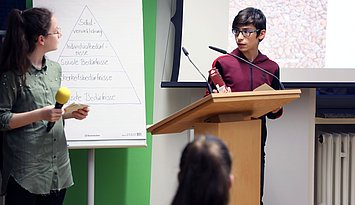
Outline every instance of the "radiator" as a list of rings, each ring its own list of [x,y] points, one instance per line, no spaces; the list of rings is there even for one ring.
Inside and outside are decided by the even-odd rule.
[[[319,137],[316,144],[315,181],[315,200],[317,205],[355,205],[355,133],[320,133]]]

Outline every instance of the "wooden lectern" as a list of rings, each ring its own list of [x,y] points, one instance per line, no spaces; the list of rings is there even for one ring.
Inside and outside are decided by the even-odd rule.
[[[260,205],[260,172],[261,142],[260,138],[261,134],[261,121],[257,118],[300,97],[301,90],[278,90],[256,91],[225,93],[214,93],[203,98],[195,102],[157,123],[146,129],[154,135],[158,134],[179,133],[187,129],[194,129],[195,136],[206,134],[211,134],[219,137],[225,142],[231,152],[233,163],[232,172],[234,176],[234,181],[230,195],[230,205]]]

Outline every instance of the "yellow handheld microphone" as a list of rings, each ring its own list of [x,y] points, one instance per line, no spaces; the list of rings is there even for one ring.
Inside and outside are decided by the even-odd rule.
[[[69,89],[65,87],[60,87],[62,88],[59,88],[56,94],[55,98],[56,100],[55,109],[61,109],[63,106],[69,99],[71,95],[71,93]],[[48,122],[47,127],[47,132],[49,132],[52,128],[53,127],[55,122]]]

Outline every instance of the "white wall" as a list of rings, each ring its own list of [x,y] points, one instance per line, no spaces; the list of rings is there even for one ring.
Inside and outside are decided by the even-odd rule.
[[[172,2],[169,0],[157,0],[157,25],[156,48],[155,74],[154,89],[154,110],[153,121],[156,122],[163,119],[169,115],[188,105],[197,99],[202,97],[204,93],[204,89],[176,88],[178,89],[162,88],[161,89],[160,84],[162,80],[170,79],[171,69],[171,63],[166,56],[166,50],[171,14],[171,6]],[[153,136],[152,145],[152,167],[150,204],[155,205],[165,205],[170,204],[174,195],[176,189],[178,168],[181,151],[189,140],[189,131],[177,134],[161,135]]]
[[[313,204],[313,161],[314,135],[315,91],[312,89],[303,89],[301,99],[295,101],[285,107],[285,112],[282,118],[274,121],[268,120],[268,133],[266,166],[265,181],[265,190],[264,201],[266,205],[309,205]],[[170,6],[173,0],[157,0],[157,28],[155,78],[154,121],[155,123],[202,97],[204,93],[204,89],[180,88],[161,88],[160,84],[163,79],[170,79],[171,63],[166,55],[166,50],[171,12]],[[153,136],[152,161],[151,193],[150,204],[155,205],[165,205],[170,204],[176,190],[178,166],[182,149],[189,140],[189,132],[184,132],[179,134]],[[194,58],[199,56],[194,55]]]
[[[315,89],[302,89],[301,98],[284,107],[284,114],[280,119],[274,120],[268,120],[268,135],[266,151],[266,161],[264,195],[264,201],[266,205],[309,205],[313,204],[314,153],[315,119]]]

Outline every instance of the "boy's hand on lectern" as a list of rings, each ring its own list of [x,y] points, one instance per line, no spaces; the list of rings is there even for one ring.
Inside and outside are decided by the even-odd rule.
[[[226,86],[227,87],[223,87],[225,88],[220,92],[223,93],[231,93],[231,88]]]
[[[213,89],[212,92],[215,93],[231,93],[231,88],[229,87],[225,87],[220,91],[222,92],[218,92],[218,90],[217,89]]]

